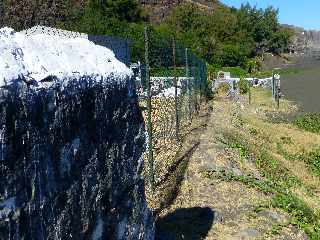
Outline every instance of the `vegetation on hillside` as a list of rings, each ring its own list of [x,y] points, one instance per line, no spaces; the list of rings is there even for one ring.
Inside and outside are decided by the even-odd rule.
[[[230,171],[207,171],[203,172],[204,177],[211,179],[218,179],[228,182],[239,182],[251,188],[257,189],[265,194],[265,200],[254,209],[257,213],[267,209],[278,209],[287,212],[290,217],[287,222],[273,227],[270,234],[275,235],[281,234],[282,230],[291,225],[302,229],[312,239],[320,239],[320,227],[319,202],[318,198],[320,169],[319,131],[319,116],[315,114],[299,117],[292,125],[289,121],[281,119],[287,114],[295,114],[298,108],[285,100],[281,100],[281,107],[279,111],[275,110],[274,104],[271,100],[271,92],[260,88],[252,90],[252,104],[244,107],[241,111],[233,110],[232,118],[232,126],[228,126],[224,131],[223,142],[232,149],[236,150],[242,159],[241,164],[248,172],[240,175]],[[246,165],[248,162],[253,163],[257,170],[253,171]]]
[[[179,39],[189,46],[210,63],[219,66],[241,66],[246,68],[250,59],[265,52],[270,52],[278,54],[287,50],[290,42],[291,32],[287,29],[282,28],[278,21],[278,10],[268,6],[265,10],[252,7],[248,4],[242,6],[239,10],[232,8],[221,8],[215,9],[212,13],[199,10],[195,5],[189,4],[185,4],[176,8],[171,16],[166,22],[169,28],[175,29],[175,33]]]
[[[211,123],[202,130],[196,132],[201,135],[200,146],[187,161],[188,167],[186,172],[182,172],[181,176],[187,176],[181,184],[178,196],[174,202],[159,219],[158,228],[163,232],[177,236],[191,236],[199,232],[199,228],[189,223],[200,222],[191,211],[184,214],[184,218],[175,216],[176,212],[196,206],[205,206],[214,210],[223,221],[218,221],[214,224],[210,224],[204,231],[208,239],[237,239],[244,238],[267,239],[320,239],[320,203],[319,199],[320,185],[320,135],[317,131],[319,123],[315,116],[305,121],[298,127],[286,117],[296,115],[299,107],[284,99],[280,99],[279,110],[272,99],[270,90],[259,88],[252,88],[252,100],[250,105],[247,96],[241,96],[237,99],[227,100],[223,95],[215,96],[215,100],[209,103],[209,107],[212,111],[203,121]],[[168,188],[162,189],[158,196],[167,195]],[[313,125],[311,132],[304,130],[304,125],[308,126]],[[202,215],[198,219],[203,219],[207,215]],[[193,217],[196,221],[189,221]],[[181,225],[187,226],[181,229]]]
[[[318,113],[310,113],[306,114],[297,118],[294,122],[297,126],[308,131],[316,133],[320,133],[320,114]]]
[[[252,60],[256,56],[262,55],[265,51],[280,54],[288,49],[291,34],[290,30],[281,27],[278,21],[278,11],[272,7],[262,10],[247,4],[238,9],[221,6],[211,11],[205,11],[190,3],[186,3],[177,6],[165,21],[151,27],[151,33],[154,39],[170,39],[173,35],[182,43],[188,47],[210,64],[216,66],[240,66],[248,71],[258,67],[258,62]],[[133,60],[142,57],[144,40],[143,27],[147,24],[145,14],[138,1],[132,0],[83,0],[79,1],[73,0],[57,1],[53,3],[44,0],[40,1],[28,0],[24,2],[5,0],[0,7],[0,12],[5,12],[0,25],[8,25],[19,30],[39,24],[54,26],[94,34],[114,35],[130,39],[132,42]],[[171,43],[163,44],[163,41],[153,41],[154,47],[169,47]]]
[[[4,26],[8,26],[13,28],[17,31],[32,27],[38,24],[49,26],[56,26],[62,23],[69,22],[77,21],[83,14],[89,0],[57,0],[53,1],[43,0],[26,0],[22,1],[10,0],[4,0],[0,2],[0,27]]]

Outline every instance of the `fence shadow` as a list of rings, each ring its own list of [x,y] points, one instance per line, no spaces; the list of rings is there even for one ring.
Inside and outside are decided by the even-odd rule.
[[[198,148],[200,144],[199,138],[203,131],[205,130],[211,110],[209,108],[203,107],[200,115],[198,115],[197,120],[193,122],[192,126],[192,131],[189,132],[189,134],[183,137],[183,146],[179,153],[176,157],[174,162],[166,170],[166,172],[158,182],[157,180],[156,189],[156,194],[154,194],[152,199],[152,203],[156,203],[153,208],[153,212],[155,216],[159,215],[162,211],[168,207],[173,203],[180,191],[181,186],[182,182],[185,178],[188,167],[190,160],[194,153]]]
[[[166,174],[164,175],[163,179],[158,182],[157,181],[156,187],[157,187],[165,183],[172,173],[176,173],[178,168],[183,161],[187,162],[186,163],[184,169],[183,167],[183,171],[180,172],[180,175],[177,180],[181,180],[176,182],[180,183],[177,185],[180,185],[186,170],[187,165],[192,155],[198,147],[200,144],[199,140],[198,142],[194,143],[192,147],[183,154],[183,155],[179,157],[175,163],[169,167]]]
[[[178,209],[171,213],[163,217],[159,218],[156,223],[156,240],[189,240],[199,240],[204,239],[207,235],[214,221],[215,216],[215,212],[210,208],[193,207],[195,208],[184,208]]]
[[[190,159],[192,155],[199,145],[201,143],[198,141],[191,146],[182,156],[178,158],[175,164],[170,167],[170,171],[166,174],[164,180],[160,181],[157,185],[157,192],[160,194],[157,194],[159,198],[155,201],[160,201],[159,207],[153,210],[154,215],[158,215],[162,210],[170,206],[176,198],[180,190],[181,184],[184,178]]]

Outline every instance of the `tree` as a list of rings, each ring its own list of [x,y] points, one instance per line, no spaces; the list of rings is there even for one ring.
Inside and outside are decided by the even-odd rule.
[[[116,18],[122,21],[134,22],[142,20],[142,11],[139,4],[137,0],[91,0],[90,5],[90,7],[97,11],[101,11],[102,15]]]
[[[271,7],[264,9],[259,9],[249,4],[242,5],[240,9],[221,7],[217,8],[212,12],[201,11],[196,5],[190,4],[182,4],[174,9],[170,17],[168,18],[166,23],[176,36],[182,42],[211,64],[223,66],[240,66],[246,69],[248,60],[269,51],[275,53],[279,53],[285,51],[289,43],[289,35],[281,29],[278,19],[278,10]]]
[[[281,28],[273,34],[270,46],[270,50],[275,53],[278,54],[282,53],[283,52],[288,52],[289,50],[289,46],[291,43],[291,39],[294,33],[293,34],[292,30],[284,28]]]
[[[255,43],[255,54],[262,54],[265,52],[270,50],[270,46],[273,40],[273,35],[280,27],[278,20],[278,10],[271,7],[266,8],[265,10],[261,9],[257,9],[256,7],[252,7],[248,4],[242,5],[237,14],[239,26],[242,31],[246,33],[248,38],[252,38]]]

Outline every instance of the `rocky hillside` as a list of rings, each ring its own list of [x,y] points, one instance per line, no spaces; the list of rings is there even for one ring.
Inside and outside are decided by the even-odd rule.
[[[293,30],[295,33],[293,40],[293,45],[294,49],[298,52],[305,52],[309,49],[320,49],[320,31],[314,30],[306,30],[302,28],[290,25],[283,25]]]
[[[140,2],[143,6],[144,9],[147,14],[148,12],[148,17],[151,22],[160,22],[167,17],[170,13],[172,9],[178,5],[186,3],[192,3],[199,7],[201,9],[205,11],[212,11],[217,7],[221,6],[222,4],[217,0],[140,0]]]
[[[24,1],[0,1],[0,27],[7,26],[12,27],[17,30],[20,30],[32,27],[39,24],[49,26],[56,26],[60,22],[69,21],[83,14],[85,7],[89,0],[57,0],[53,1],[41,0],[37,1],[33,0],[26,0]]]
[[[310,31],[306,31],[300,32],[300,37],[306,44],[307,48],[316,48],[316,49],[320,48],[320,31],[312,30],[308,30]]]

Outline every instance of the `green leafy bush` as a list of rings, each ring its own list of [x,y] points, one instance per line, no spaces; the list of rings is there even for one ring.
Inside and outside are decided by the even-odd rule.
[[[225,94],[229,92],[231,87],[230,86],[228,83],[221,83],[217,89],[217,92],[221,94]]]
[[[258,72],[261,68],[262,63],[260,58],[258,57],[253,58],[247,59],[246,64],[245,62],[245,67],[247,72],[253,74],[251,73],[255,73]]]
[[[320,133],[320,113],[309,113],[305,115],[297,118],[294,122],[295,125],[305,130],[316,133]]]
[[[250,86],[248,81],[243,78],[242,77],[238,83],[238,87],[239,87],[240,94],[244,94],[248,93],[249,89]]]
[[[316,150],[314,151],[309,153],[306,158],[305,160],[315,175],[319,176],[320,178],[320,150]]]
[[[276,208],[280,208],[291,214],[295,217],[295,223],[301,227],[305,227],[306,225],[310,225],[312,226],[317,220],[317,218],[314,213],[312,209],[306,205],[307,204],[296,196],[290,193],[279,193],[273,198],[272,205],[272,206]]]

